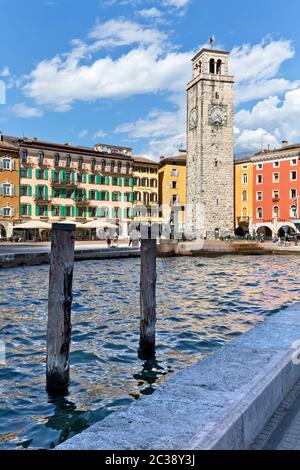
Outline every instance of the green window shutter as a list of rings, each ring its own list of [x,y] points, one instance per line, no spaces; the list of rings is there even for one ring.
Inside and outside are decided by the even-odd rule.
[[[39,186],[37,186],[39,185],[35,186],[35,197],[39,196],[38,195],[39,190]]]
[[[124,218],[127,218],[127,208],[124,208]]]
[[[52,169],[51,172],[51,180],[54,181],[55,172],[56,171]]]
[[[64,207],[65,206],[60,205],[59,208],[59,213],[60,217],[63,217],[64,209],[63,211]]]
[[[86,201],[87,199],[87,190],[85,189],[83,189],[83,200]]]
[[[132,208],[129,209],[129,214],[130,218],[134,217],[134,209]]]
[[[134,194],[132,191],[129,196],[129,200],[130,202],[134,202]]]
[[[88,183],[91,184],[92,179],[92,175],[89,174],[88,177]]]
[[[60,170],[59,175],[59,182],[61,183],[65,183],[66,179],[66,171],[62,170]]]
[[[75,173],[73,172],[71,172],[71,180],[72,184],[75,184]]]
[[[118,179],[118,186],[122,186],[122,179],[120,176]]]
[[[32,195],[32,188],[29,184],[27,187],[27,196],[31,197]]]
[[[105,178],[105,183],[106,185],[110,185],[110,178],[111,177],[107,176]]]
[[[92,190],[89,190],[88,193],[88,199],[91,200],[92,196]]]
[[[120,207],[118,210],[118,218],[122,218],[122,211]]]
[[[120,192],[118,192],[118,201],[121,202],[122,200],[122,193]]]
[[[36,172],[36,179],[39,179],[39,171],[37,168],[35,174]]]
[[[48,171],[46,168],[44,171],[44,180],[48,180]]]
[[[105,210],[106,214],[106,218],[109,218],[109,208],[106,208]]]
[[[134,185],[134,180],[135,179],[131,178],[130,177],[129,182],[130,187],[133,187]]]
[[[36,205],[35,208],[35,215],[38,216],[39,215],[38,212],[38,205]]]
[[[107,190],[105,193],[105,200],[108,201],[109,201],[109,193]]]
[[[88,212],[88,217],[90,217],[91,219],[92,215],[92,209],[93,208],[89,207]]]
[[[86,207],[84,207],[83,210],[83,217],[86,218]]]
[[[27,178],[31,179],[32,177],[32,168],[28,168],[27,173]]]
[[[79,207],[76,207],[76,217],[79,217]]]
[[[62,188],[60,190],[60,198],[66,198],[66,189]]]
[[[75,190],[74,190],[71,195],[71,197],[74,201],[76,199],[77,195],[76,193],[78,192]]]
[[[87,181],[86,174],[83,174],[82,176],[82,180],[83,184],[86,184]]]
[[[55,190],[52,186],[52,191],[51,189],[52,194],[52,198],[56,197],[55,196]]]
[[[74,217],[75,215],[75,206],[71,206],[71,217]]]
[[[48,217],[48,207],[49,206],[45,205],[44,210],[44,216],[47,217]]]
[[[96,184],[101,184],[101,178],[98,174],[95,179]]]
[[[28,204],[27,209],[27,215],[30,216],[32,215],[32,208],[31,204]]]
[[[44,186],[44,194],[45,200],[48,200],[48,187],[46,186]]]
[[[55,208],[52,204],[51,209],[52,217],[56,216],[55,215]]]
[[[104,176],[100,176],[100,184],[104,184],[105,183],[105,179]]]

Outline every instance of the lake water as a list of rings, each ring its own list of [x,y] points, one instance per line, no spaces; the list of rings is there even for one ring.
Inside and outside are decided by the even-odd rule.
[[[162,259],[158,261],[157,314],[157,360],[143,361],[137,358],[139,335],[139,259],[89,261],[75,264],[72,321],[71,383],[68,397],[61,398],[50,397],[45,390],[45,357],[47,312],[48,266],[26,267],[0,271],[0,340],[6,344],[6,363],[0,366],[0,449],[53,448],[61,442],[143,395],[150,394],[171,373],[195,362],[233,338],[251,328],[267,316],[280,309],[300,300],[300,258],[296,256],[228,256],[219,258],[182,258]]]

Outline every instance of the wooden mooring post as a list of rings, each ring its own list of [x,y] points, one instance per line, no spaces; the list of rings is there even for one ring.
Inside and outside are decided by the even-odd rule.
[[[155,357],[155,336],[156,314],[156,282],[157,278],[156,267],[157,252],[156,239],[151,239],[150,230],[149,233],[149,238],[145,239],[142,235],[141,246],[141,262],[140,285],[140,334],[139,357],[143,359],[150,359]]]
[[[63,393],[67,390],[69,383],[69,357],[71,334],[71,314],[74,253],[75,229],[73,224],[52,224],[52,237],[50,267],[48,307],[47,345],[46,383],[48,391],[59,393]]]

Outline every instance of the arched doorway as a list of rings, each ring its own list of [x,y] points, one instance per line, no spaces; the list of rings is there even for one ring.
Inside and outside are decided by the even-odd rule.
[[[6,238],[6,232],[5,228],[1,223],[0,226],[0,239],[2,238]]]
[[[245,234],[243,229],[240,225],[239,227],[237,227],[235,231],[235,235],[239,237],[243,237]]]
[[[263,235],[265,239],[266,238],[272,238],[272,231],[269,227],[265,226],[262,226],[257,229],[257,235],[259,236]]]
[[[278,237],[283,238],[284,238],[286,233],[290,236],[290,235],[294,235],[296,232],[293,227],[287,226],[282,226],[278,231]],[[284,227],[288,228],[286,229],[288,230],[284,230]]]

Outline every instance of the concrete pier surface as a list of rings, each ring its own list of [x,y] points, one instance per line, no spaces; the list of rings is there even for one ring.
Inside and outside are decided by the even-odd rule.
[[[51,247],[49,243],[39,244],[6,244],[0,245],[0,268],[10,268],[22,265],[32,265],[49,264]],[[136,257],[140,256],[140,249],[121,244],[117,247],[107,248],[105,243],[90,242],[84,243],[80,242],[75,244],[75,261],[89,260],[121,258]]]
[[[236,449],[249,449],[288,393],[300,379],[300,366],[298,362],[300,331],[300,304],[296,304],[273,315],[250,331],[244,334],[192,366],[176,373],[151,395],[138,400],[124,410],[111,414],[103,420],[58,446],[57,450],[91,449],[112,450],[132,450],[147,449],[151,450]]]

